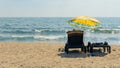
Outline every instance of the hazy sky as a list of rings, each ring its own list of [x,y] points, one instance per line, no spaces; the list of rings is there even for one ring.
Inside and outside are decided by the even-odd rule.
[[[0,17],[71,17],[84,15],[98,17],[120,17],[120,0],[0,0]]]

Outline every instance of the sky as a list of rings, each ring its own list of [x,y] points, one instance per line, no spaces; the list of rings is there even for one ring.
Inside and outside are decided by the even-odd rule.
[[[0,0],[0,17],[68,17],[81,16],[85,15],[86,16],[103,17],[120,17],[120,0]]]

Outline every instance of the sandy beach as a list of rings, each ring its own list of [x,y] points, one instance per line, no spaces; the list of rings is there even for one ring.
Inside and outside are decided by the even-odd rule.
[[[63,50],[59,51],[59,48],[62,49],[64,48],[64,43],[38,43],[36,42],[32,43],[28,42],[0,42],[0,68],[120,68],[120,46],[118,45],[111,45],[112,49],[112,52],[110,54],[104,53],[102,53],[97,56],[89,56],[89,53],[85,53],[78,51],[80,52],[72,52],[72,49],[70,54],[66,54],[62,51]]]

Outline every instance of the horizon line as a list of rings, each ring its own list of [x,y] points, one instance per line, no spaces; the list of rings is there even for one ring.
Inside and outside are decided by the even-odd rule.
[[[19,17],[66,17],[64,16],[0,16],[0,18],[5,17],[13,17],[13,18],[17,17],[21,18]],[[90,16],[93,17],[120,17],[120,16]],[[76,16],[65,16],[68,17],[78,17]]]

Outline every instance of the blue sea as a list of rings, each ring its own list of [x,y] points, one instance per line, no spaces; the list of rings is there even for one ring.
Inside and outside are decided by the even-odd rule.
[[[70,26],[66,21],[72,19],[72,17],[0,17],[0,41],[3,42],[61,42],[65,43],[67,40],[67,36],[66,32],[75,28],[74,26]],[[95,30],[91,31],[89,30],[85,30],[84,37],[84,42],[87,43],[88,41],[93,42],[102,42],[107,41],[108,43],[115,44],[120,44],[120,17],[94,17],[97,19],[101,22],[102,28]]]

